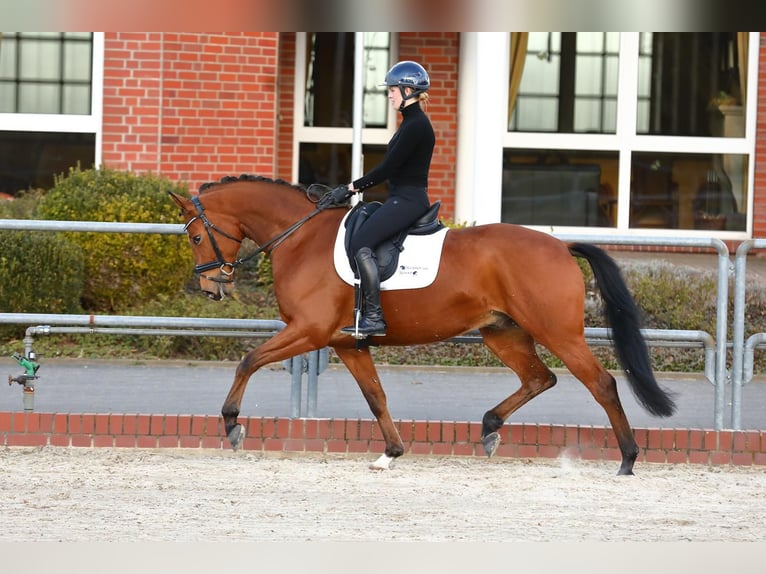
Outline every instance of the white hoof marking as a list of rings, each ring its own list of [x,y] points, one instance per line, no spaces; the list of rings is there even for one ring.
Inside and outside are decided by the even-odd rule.
[[[390,470],[394,458],[383,454],[373,463],[368,467],[372,470]]]

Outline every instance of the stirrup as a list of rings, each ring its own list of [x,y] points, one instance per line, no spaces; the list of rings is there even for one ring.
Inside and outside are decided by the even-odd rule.
[[[380,324],[374,325],[374,329],[370,328],[370,325],[363,325],[367,321],[363,316],[360,320],[356,321],[354,325],[343,327],[341,330],[342,333],[348,334],[357,339],[363,339],[369,336],[385,336],[387,326],[381,319],[382,327]]]

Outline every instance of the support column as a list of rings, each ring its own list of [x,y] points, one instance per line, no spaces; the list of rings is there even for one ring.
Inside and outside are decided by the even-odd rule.
[[[507,112],[510,36],[505,32],[461,32],[459,79],[457,177],[455,218],[458,223],[479,224],[499,222],[501,217],[502,185],[502,156],[504,135],[507,130]]]

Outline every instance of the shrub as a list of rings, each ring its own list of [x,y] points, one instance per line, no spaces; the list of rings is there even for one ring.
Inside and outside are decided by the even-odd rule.
[[[191,255],[186,235],[135,234],[66,232],[64,236],[82,247],[86,275],[82,296],[83,307],[89,311],[112,312],[155,298],[159,293],[179,291],[191,274]],[[168,190],[188,197],[187,187],[153,175],[138,175],[104,168],[85,170],[73,167],[66,176],[56,177],[54,186],[43,198],[39,206],[39,217],[43,219],[75,221],[180,223],[177,208],[168,196]]]
[[[30,189],[20,192],[13,200],[8,200],[0,201],[0,218],[7,219],[35,219],[39,203],[44,193],[44,190],[36,189]]]
[[[75,243],[62,241],[54,234],[43,232],[4,231],[0,236],[0,313],[79,313],[82,288],[84,263],[82,251]],[[24,327],[0,327],[0,332],[4,336],[20,336]]]

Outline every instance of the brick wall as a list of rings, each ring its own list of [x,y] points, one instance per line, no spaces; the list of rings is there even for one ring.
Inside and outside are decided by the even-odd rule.
[[[206,415],[72,414],[0,412],[0,446],[27,446],[224,449],[228,447],[221,417]],[[240,420],[248,431],[242,449],[248,451],[319,452],[379,455],[385,448],[377,422],[370,419],[299,419],[249,417]],[[678,463],[714,465],[766,465],[766,431],[719,431],[695,429],[633,429],[640,451],[637,462]],[[517,423],[504,425],[500,431],[502,442],[494,456],[516,458],[555,458],[563,455],[589,460],[614,460],[616,470],[621,457],[614,434],[610,428]],[[401,420],[396,423],[407,455],[486,456],[480,443],[481,423]]]
[[[275,168],[278,32],[258,32],[209,34],[185,33],[120,33],[105,34],[105,68],[103,161],[108,167],[160,174],[176,181],[185,181],[194,190],[202,183],[228,175],[251,172],[273,177]]]

